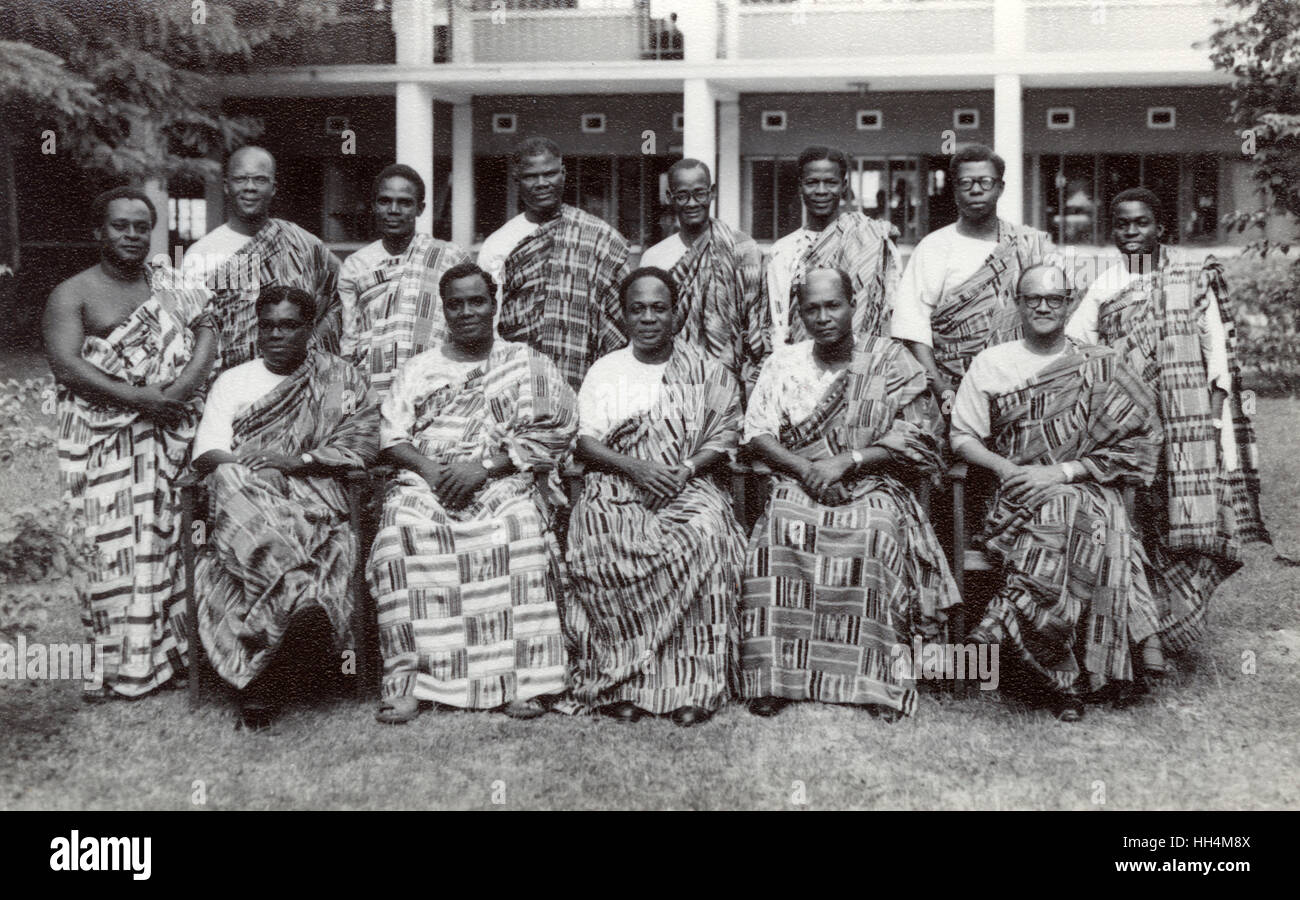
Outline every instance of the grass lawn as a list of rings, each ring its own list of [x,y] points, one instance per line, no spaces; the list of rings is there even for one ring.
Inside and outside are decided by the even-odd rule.
[[[856,709],[799,703],[772,720],[755,719],[739,706],[728,707],[706,725],[684,731],[663,720],[632,725],[551,715],[527,723],[488,713],[426,713],[404,728],[375,724],[370,704],[343,701],[293,708],[271,729],[253,735],[235,730],[234,709],[217,699],[191,715],[180,691],[133,701],[83,706],[78,683],[0,681],[0,809],[481,808],[522,808],[797,808],[932,809],[1271,809],[1300,807],[1300,569],[1277,561],[1269,548],[1253,547],[1247,564],[1216,595],[1208,637],[1159,691],[1129,710],[1091,708],[1082,723],[1064,726],[1044,712],[1013,707],[990,693],[964,699],[924,692],[915,718],[890,726]],[[1282,555],[1300,559],[1300,454],[1294,452],[1300,401],[1260,400],[1257,419],[1262,455],[1264,513]],[[56,489],[56,460],[52,452],[0,472],[0,499],[17,506],[53,495]],[[31,641],[80,641],[77,611],[69,601]],[[43,362],[27,356],[0,360],[0,379],[45,374]],[[1242,673],[1246,653],[1254,657],[1254,674]]]

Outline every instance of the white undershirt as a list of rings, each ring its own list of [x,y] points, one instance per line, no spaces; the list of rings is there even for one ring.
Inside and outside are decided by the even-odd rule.
[[[687,247],[681,237],[682,232],[678,231],[646,250],[640,258],[639,267],[656,267],[670,272],[678,261],[687,251]]]
[[[525,213],[520,213],[508,221],[486,239],[480,249],[477,262],[480,267],[492,275],[498,284],[501,284],[506,259],[519,243],[539,228],[539,224],[529,221]]]
[[[997,248],[998,241],[961,236],[955,223],[934,231],[919,242],[908,261],[898,285],[891,327],[893,337],[932,347],[931,320],[939,300],[948,292],[970,278]]]
[[[208,395],[192,448],[192,458],[196,459],[205,453],[214,450],[232,452],[233,420],[281,383],[289,375],[278,375],[269,371],[262,359],[258,358],[230,368],[217,377]]]
[[[193,244],[185,253],[182,264],[182,273],[187,274],[196,273],[205,279],[252,239],[251,235],[241,234],[224,223]]]
[[[578,434],[601,441],[619,424],[652,408],[658,401],[662,392],[662,377],[668,363],[648,364],[636,359],[632,347],[628,346],[603,356],[591,366],[578,392]]]

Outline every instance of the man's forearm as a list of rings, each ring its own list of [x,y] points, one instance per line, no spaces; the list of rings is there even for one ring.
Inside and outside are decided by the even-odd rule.
[[[220,450],[210,450],[193,460],[191,466],[195,472],[204,477],[223,463],[238,463],[238,458],[231,452]]]
[[[137,389],[126,381],[112,377],[80,358],[73,360],[58,360],[50,358],[50,367],[57,381],[79,396],[92,401],[107,402],[120,406],[133,407],[136,402]]]
[[[935,362],[932,347],[917,341],[903,339],[903,343],[908,350],[922,367],[926,370],[931,385],[936,387],[947,383],[947,380],[939,370]]]
[[[206,378],[216,356],[218,347],[217,332],[211,328],[201,328],[198,332],[198,336],[190,359],[178,377],[167,389],[167,394],[181,400],[189,399]]]
[[[410,443],[400,443],[384,449],[381,454],[381,460],[397,467],[407,469],[422,475],[430,464],[429,460],[424,456]]]
[[[1005,477],[1010,471],[1016,467],[1012,461],[992,451],[973,440],[968,442],[964,442],[955,448],[957,455],[970,464],[992,471],[1001,478]]]
[[[806,461],[801,457],[787,450],[774,436],[765,434],[757,437],[750,441],[749,445],[757,456],[774,468],[799,478],[803,477]]]
[[[580,436],[577,441],[575,455],[578,460],[597,470],[620,475],[627,475],[627,463],[631,461],[629,457],[612,450],[601,442],[589,436]]]

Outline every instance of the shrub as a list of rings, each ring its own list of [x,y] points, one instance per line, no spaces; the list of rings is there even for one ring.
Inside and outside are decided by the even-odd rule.
[[[1294,395],[1300,390],[1300,259],[1294,259],[1282,252],[1270,252],[1266,248],[1249,250],[1225,263],[1225,277],[1229,286],[1238,334],[1238,356],[1245,375],[1254,375],[1261,391]]]

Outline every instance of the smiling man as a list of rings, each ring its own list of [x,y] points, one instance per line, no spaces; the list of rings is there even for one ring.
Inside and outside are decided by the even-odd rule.
[[[221,327],[221,348],[217,371],[223,371],[257,356],[258,350],[255,307],[261,285],[275,284],[300,288],[312,295],[318,312],[314,330],[323,350],[336,351],[341,327],[336,292],[339,261],[317,237],[293,223],[270,217],[271,204],[276,194],[275,159],[266,149],[249,145],[236,150],[228,159],[224,188],[230,218],[191,246],[185,256],[183,270],[187,276],[202,281],[217,294],[215,308]]]
[[[396,371],[407,359],[428,349],[445,338],[442,304],[437,292],[441,275],[454,266],[471,260],[464,250],[454,244],[415,231],[416,221],[425,208],[426,187],[420,175],[409,166],[395,163],[384,168],[374,180],[373,211],[381,238],[348,256],[340,269],[338,289],[342,319],[339,354],[355,363],[369,379],[377,398],[382,399]]]
[[[1064,721],[1078,721],[1088,696],[1125,700],[1138,673],[1158,678],[1164,671],[1158,613],[1140,540],[1123,504],[1122,485],[1149,485],[1156,469],[1159,427],[1152,390],[1115,350],[1068,341],[1063,329],[1072,298],[1064,271],[1052,265],[1030,266],[1020,277],[1017,304],[1024,337],[985,349],[973,358],[957,393],[952,412],[952,449],[970,464],[992,471],[998,482],[980,540],[1001,565],[1005,581],[968,641],[1002,645],[1001,659],[1018,661],[1025,677],[1003,683],[1019,683]]]
[[[721,362],[748,394],[764,354],[767,318],[762,289],[762,253],[753,239],[709,215],[715,192],[707,164],[690,158],[677,161],[668,171],[670,199],[680,230],[644,252],[639,265],[669,271],[679,294],[676,314],[682,338],[703,350],[706,355]]]
[[[380,645],[384,663],[383,700],[375,718],[395,725],[415,718],[422,700],[465,709],[499,709],[517,718],[531,718],[545,712],[549,699],[565,690],[566,658],[558,608],[562,565],[550,510],[537,479],[538,469],[553,472],[576,430],[575,398],[553,362],[526,345],[495,338],[496,287],[489,274],[469,262],[446,271],[440,285],[448,340],[410,360],[399,370],[382,405],[381,442],[384,460],[400,469],[390,481],[366,576],[378,607]]]
[[[849,160],[842,150],[821,146],[806,147],[798,159],[799,187],[805,218],[804,226],[776,241],[771,248],[765,281],[767,326],[770,330],[767,348],[770,352],[785,344],[799,342],[807,337],[795,294],[804,273],[816,268],[839,268],[849,274],[852,291],[854,335],[888,335],[889,318],[899,277],[897,251],[890,236],[890,225],[843,206],[849,195]]]
[[[89,641],[103,645],[103,689],[88,691],[87,696],[141,696],[185,671],[184,582],[177,578],[179,543],[175,480],[186,460],[198,419],[199,397],[217,352],[217,324],[209,311],[213,294],[205,288],[182,289],[174,271],[145,266],[156,213],[146,194],[125,186],[101,194],[92,205],[101,261],[57,286],[46,305],[42,329],[47,356],[58,385],[59,476],[65,502],[84,519],[85,536],[97,551],[88,577],[75,585]]]
[[[544,137],[531,137],[518,144],[512,157],[512,174],[525,210],[487,238],[479,253],[479,265],[501,283],[498,331],[503,339],[525,343],[549,357],[557,365],[571,387],[577,391],[592,361],[628,343],[620,327],[618,287],[627,270],[628,245],[616,230],[595,216],[563,203],[566,170],[557,144]]]

